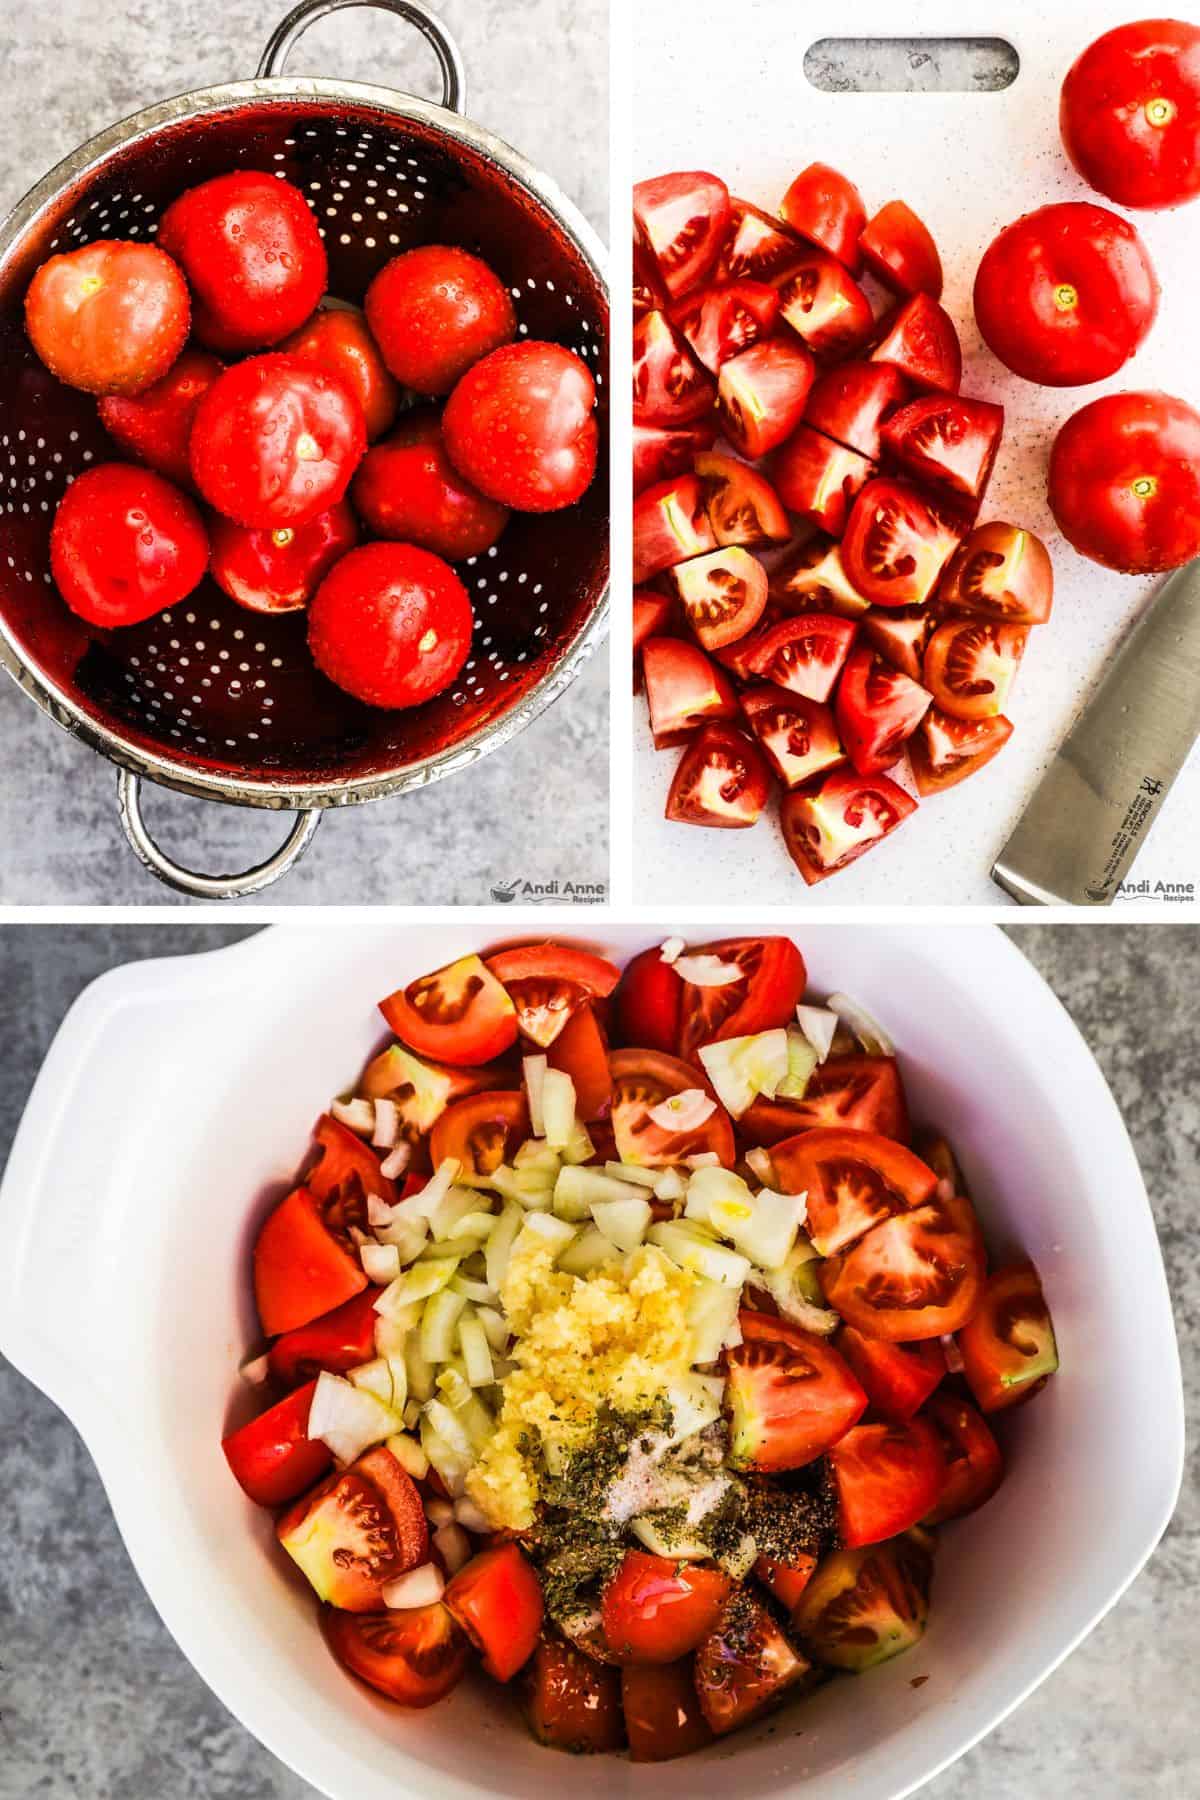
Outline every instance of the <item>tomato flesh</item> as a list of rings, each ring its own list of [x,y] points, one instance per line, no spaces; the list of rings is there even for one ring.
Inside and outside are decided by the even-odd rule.
[[[701,1711],[697,1697],[692,1659],[686,1658],[674,1664],[626,1665],[621,1671],[621,1698],[631,1762],[655,1762],[669,1760],[700,1750],[712,1741],[713,1735]]]
[[[694,956],[711,956],[741,969],[741,978],[712,988],[684,981],[680,1015],[679,1055],[694,1060],[701,1045],[732,1037],[753,1034],[791,1023],[808,979],[803,958],[790,938],[772,937],[722,939],[693,948]]]
[[[978,1310],[958,1334],[965,1376],[977,1403],[984,1413],[1000,1411],[1030,1398],[1060,1366],[1053,1328],[1038,1274],[1032,1263],[1025,1262],[998,1269],[988,1278]]]
[[[745,200],[733,199],[730,206],[729,230],[718,260],[716,273],[719,280],[752,280],[777,286],[779,281],[805,253],[805,244],[780,222]]]
[[[724,362],[771,333],[779,311],[779,297],[775,288],[763,282],[741,281],[717,283],[690,296],[673,307],[670,315],[672,322],[687,341],[699,362],[715,376]]]
[[[749,459],[756,460],[785,441],[800,424],[815,374],[814,358],[804,346],[775,338],[751,346],[722,365],[718,382],[718,403],[722,430],[733,446]]]
[[[731,1589],[730,1578],[720,1571],[631,1549],[604,1590],[601,1609],[604,1634],[609,1651],[621,1663],[652,1664],[672,1663],[692,1652],[716,1625]]]
[[[770,786],[770,769],[755,742],[731,725],[720,723],[704,726],[688,743],[672,781],[664,816],[672,822],[716,828],[748,828],[756,823],[766,805]]]
[[[922,677],[924,650],[935,621],[922,607],[903,611],[896,609],[870,612],[861,622],[862,635],[879,654],[895,668],[918,684]]]
[[[821,1257],[830,1257],[857,1241],[874,1225],[900,1211],[922,1205],[932,1196],[938,1183],[935,1173],[903,1145],[869,1131],[815,1128],[775,1145],[771,1153],[776,1179],[786,1193],[808,1193],[807,1233]]]
[[[470,1647],[443,1604],[437,1603],[422,1608],[397,1610],[379,1614],[357,1614],[330,1607],[321,1609],[321,1628],[332,1653],[347,1670],[393,1702],[409,1708],[424,1708],[441,1700],[458,1684],[467,1669]]]
[[[460,1100],[449,1106],[434,1125],[430,1138],[430,1158],[435,1169],[449,1158],[459,1162],[461,1178],[468,1181],[483,1179],[495,1172],[530,1134],[528,1109],[524,1094],[519,1091],[501,1090],[481,1093]]]
[[[959,537],[910,482],[879,477],[865,484],[854,503],[842,543],[843,562],[852,584],[874,604],[887,607],[922,606],[931,597],[944,566],[959,543]]]
[[[774,1561],[760,1555],[755,1561],[754,1575],[790,1614],[797,1606],[816,1567],[816,1556],[797,1554],[789,1564]]]
[[[890,1342],[911,1343],[944,1336],[961,1329],[976,1311],[984,1287],[986,1260],[981,1233],[969,1201],[960,1196],[945,1198],[938,1195],[924,1204],[897,1213],[875,1225],[845,1253],[821,1264],[818,1274],[827,1301],[846,1322],[869,1336]]]
[[[635,322],[633,334],[633,416],[635,423],[677,427],[691,423],[711,411],[715,403],[715,382],[664,313],[650,310]]]
[[[482,1551],[457,1572],[445,1589],[444,1605],[482,1655],[484,1670],[496,1680],[504,1683],[512,1678],[533,1655],[541,1632],[544,1612],[541,1584],[531,1563],[516,1544],[510,1542]]]
[[[788,1689],[804,1681],[810,1675],[810,1664],[791,1644],[764,1605],[746,1585],[733,1593],[717,1626],[696,1652],[695,1678],[700,1707],[712,1731],[720,1737],[763,1715],[779,1702]]]
[[[857,629],[851,620],[832,614],[808,612],[783,621],[758,635],[747,653],[748,668],[757,676],[804,698],[827,703],[849,653]]]
[[[670,296],[677,299],[702,283],[717,260],[729,224],[730,202],[728,190],[720,178],[703,171],[668,174],[636,183],[633,192],[635,239],[651,259],[656,274]]]
[[[738,1315],[744,1341],[726,1352],[726,1398],[731,1417],[729,1461],[735,1468],[769,1473],[802,1467],[828,1451],[856,1422],[867,1406],[867,1396],[843,1358],[825,1341],[777,1318],[744,1310]]]
[[[719,1103],[702,1125],[687,1131],[670,1131],[649,1118],[650,1111],[674,1095],[698,1088],[712,1095],[710,1084],[700,1070],[674,1056],[648,1049],[623,1049],[609,1056],[613,1087],[611,1118],[620,1160],[642,1167],[667,1167],[677,1165],[693,1155],[715,1153],[723,1166],[732,1167],[737,1155],[733,1129],[728,1113]]]
[[[946,1469],[940,1496],[923,1523],[932,1526],[971,1513],[993,1496],[1003,1479],[1004,1467],[1001,1451],[990,1429],[974,1407],[950,1393],[934,1394],[928,1404],[927,1417],[941,1437]]]
[[[367,1287],[363,1292],[324,1315],[279,1337],[271,1348],[268,1361],[273,1378],[289,1389],[310,1381],[323,1370],[340,1375],[373,1359],[375,1352],[375,1327],[378,1317],[373,1306],[377,1295],[374,1287]]]
[[[1030,531],[995,520],[974,529],[953,557],[938,589],[938,606],[946,612],[976,615],[1007,623],[1031,625],[1044,623],[1050,616],[1053,594],[1053,567],[1044,543]]]
[[[778,495],[763,475],[734,458],[717,452],[707,451],[695,456],[695,471],[702,484],[707,513],[718,544],[753,548],[787,540],[793,530]]]
[[[477,1065],[503,1054],[516,1041],[518,1026],[517,1011],[503,986],[479,956],[472,955],[418,979],[379,1002],[381,1012],[393,1032],[420,1055],[429,1056],[456,1067]]]
[[[866,221],[866,210],[859,190],[848,178],[825,163],[815,162],[801,171],[789,186],[780,207],[781,216],[793,230],[822,247],[855,274],[861,265],[860,240]]]
[[[905,1423],[873,1423],[858,1425],[829,1450],[829,1464],[838,1499],[840,1537],[845,1548],[857,1548],[891,1539],[917,1524],[936,1504],[944,1486],[946,1470],[941,1438],[933,1425],[923,1418],[914,1418]]]
[[[612,992],[621,977],[618,967],[605,959],[577,948],[546,943],[504,950],[486,959],[489,970],[504,986],[517,1009],[519,1031],[544,1050],[553,1043],[573,1012],[593,998],[603,998]]]
[[[880,209],[865,226],[858,241],[862,257],[871,273],[884,285],[897,294],[911,296],[922,292],[939,301],[943,288],[943,270],[935,242],[927,227],[903,200],[893,200]]]
[[[640,953],[627,964],[616,997],[621,1034],[627,1044],[645,1046],[673,1057],[678,1048],[683,982],[671,963],[664,961],[659,946],[654,946]]]
[[[730,545],[672,569],[669,578],[689,623],[705,650],[714,651],[746,635],[759,622],[767,600],[768,578],[763,565],[743,547]]]
[[[309,1413],[316,1383],[311,1381],[224,1439],[221,1446],[233,1475],[250,1499],[267,1508],[284,1505],[324,1476],[333,1459],[323,1441],[307,1437]]]
[[[655,749],[666,749],[684,742],[695,731],[705,724],[736,718],[738,709],[734,692],[725,674],[715,666],[699,647],[675,638],[648,638],[642,646],[642,665]]]
[[[604,1665],[558,1637],[542,1636],[527,1667],[524,1697],[526,1715],[533,1736],[544,1745],[575,1754],[615,1752],[623,1747],[625,1739],[620,1677],[616,1668]]]
[[[742,709],[775,775],[787,788],[794,789],[820,773],[841,763],[845,754],[830,707],[767,683],[747,689],[741,696]]]
[[[565,1071],[571,1077],[575,1090],[577,1116],[587,1123],[607,1116],[612,1094],[612,1083],[606,1042],[591,1005],[585,1005],[574,1011],[548,1050],[549,1066]]]
[[[383,1589],[388,1583],[429,1559],[429,1535],[420,1495],[411,1478],[387,1448],[376,1447],[343,1471],[335,1472],[281,1516],[275,1529],[279,1541],[308,1579],[321,1599],[350,1613],[384,1612]]]
[[[1003,712],[1028,637],[1027,627],[995,623],[989,620],[949,620],[934,631],[925,652],[923,670],[925,684],[940,710],[956,718],[971,721],[990,720]]]
[[[874,465],[866,458],[827,437],[808,424],[801,424],[788,440],[772,455],[771,472],[777,491],[788,510],[832,536],[840,537],[845,529],[853,500],[875,473]]]
[[[1050,458],[1048,496],[1052,514],[1067,540],[1081,554],[1102,565],[1129,573],[1165,572],[1200,554],[1200,413],[1182,401],[1160,393],[1132,392],[1105,396],[1082,408],[1060,428]]]
[[[926,713],[909,745],[909,759],[918,791],[923,797],[956,785],[986,766],[1003,748],[1013,733],[1012,723],[1002,715],[976,720],[961,720],[932,705]]]
[[[633,428],[633,491],[635,498],[651,486],[670,481],[691,471],[695,455],[711,447],[717,435],[717,419],[715,412],[709,418],[681,428],[668,428],[635,424]]]
[[[929,692],[875,653],[869,645],[857,645],[848,657],[837,692],[836,711],[839,733],[852,766],[861,774],[878,773],[895,765],[933,700]]]
[[[1063,84],[1060,109],[1061,134],[1068,156],[1088,184],[1118,204],[1137,209],[1172,207],[1197,197],[1200,187],[1200,28],[1191,23],[1159,18],[1119,25],[1092,42],[1073,63]]]
[[[848,360],[823,371],[811,387],[804,418],[809,425],[871,461],[877,461],[881,452],[881,427],[908,396],[910,386],[898,369],[885,362]]]
[[[789,613],[802,612],[835,613],[857,619],[867,612],[869,602],[853,585],[846,571],[839,542],[818,532],[787,554],[775,567],[769,579],[768,601]]]
[[[863,777],[854,772],[833,771],[815,789],[786,795],[780,808],[785,844],[805,883],[812,886],[866,853],[892,832],[916,809],[916,801],[885,775]]]
[[[919,391],[957,392],[961,382],[962,368],[961,346],[953,322],[938,302],[925,293],[918,293],[903,303],[885,320],[882,333],[871,353],[872,360],[893,366]]]
[[[913,476],[977,501],[983,497],[999,447],[1004,421],[1004,408],[958,395],[926,395],[898,409],[884,425],[881,435],[883,450]]]
[[[940,1346],[931,1342],[902,1346],[871,1338],[847,1325],[838,1336],[837,1345],[866,1392],[872,1408],[893,1422],[906,1423],[921,1409],[946,1375],[946,1361]]]
[[[913,1537],[903,1537],[889,1543],[857,1549],[839,1549],[821,1563],[798,1607],[794,1622],[799,1635],[815,1659],[824,1666],[861,1673],[914,1646],[922,1637],[928,1616],[933,1559]]]
[[[636,586],[669,567],[717,547],[701,485],[695,474],[686,474],[653,485],[638,495],[633,508],[633,579]]]
[[[264,1332],[270,1337],[310,1323],[363,1291],[368,1281],[358,1261],[325,1225],[319,1200],[305,1187],[294,1190],[268,1217],[256,1241],[253,1260],[256,1305]]]
[[[842,358],[864,347],[874,329],[874,316],[866,296],[843,264],[819,249],[805,249],[798,263],[780,282],[780,315],[815,356]]]
[[[907,1145],[910,1129],[904,1090],[895,1059],[887,1057],[831,1056],[812,1072],[803,1099],[757,1099],[739,1121],[740,1132],[754,1143],[770,1146],[805,1130],[826,1129],[872,1133]]]

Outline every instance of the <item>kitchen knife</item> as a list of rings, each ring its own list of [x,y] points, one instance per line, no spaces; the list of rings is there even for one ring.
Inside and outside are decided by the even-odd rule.
[[[1129,635],[1063,743],[991,870],[993,879],[1022,904],[1110,905],[1200,731],[1200,563],[1198,559],[1175,572],[1163,585]]]

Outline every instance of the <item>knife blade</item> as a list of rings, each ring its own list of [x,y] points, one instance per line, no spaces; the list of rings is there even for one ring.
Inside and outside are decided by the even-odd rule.
[[[991,870],[993,880],[1023,905],[1110,905],[1200,732],[1200,562],[1199,558],[1173,573],[1147,606],[1067,736]]]

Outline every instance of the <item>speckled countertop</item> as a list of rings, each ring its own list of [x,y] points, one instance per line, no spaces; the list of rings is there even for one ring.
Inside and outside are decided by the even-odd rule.
[[[516,881],[602,884],[608,877],[608,655],[602,650],[568,694],[519,738],[467,772],[415,795],[327,814],[309,855],[271,893],[272,903],[488,903],[491,885]],[[0,111],[0,215],[65,154],[91,135],[155,100],[205,85],[250,76],[287,0],[134,0],[124,7],[97,0],[0,0],[0,59],[8,102]],[[459,41],[467,71],[469,112],[550,172],[600,231],[608,236],[606,0],[439,0],[438,8]],[[40,715],[7,678],[0,682],[0,903],[184,903],[142,869],[127,846],[116,817],[116,771]],[[293,53],[294,72],[334,74],[435,93],[437,79],[432,53],[400,20],[356,9],[319,22]],[[148,824],[166,848],[194,868],[215,872],[252,866],[283,840],[282,820],[246,809],[205,804],[160,789],[147,797]]]
[[[313,1800],[315,1791],[287,1772],[228,1716],[184,1661],[148,1603],[124,1551],[87,1452],[69,1425],[38,1392],[0,1364],[0,1800]],[[1194,1691],[1200,1655],[1200,1470],[1193,1436],[1181,1505],[1162,1546],[1133,1588],[1090,1638],[1003,1727],[922,1793],[935,1800],[1193,1800],[1200,1791],[1200,1750]],[[1200,1426],[1200,1234],[1196,1174],[1200,1156],[1200,1060],[1193,1023],[1200,1010],[1200,927],[1018,926],[1011,934],[1065,1002],[1096,1054],[1130,1128],[1154,1207],[1176,1311],[1192,1433]],[[85,983],[112,964],[150,955],[189,952],[229,941],[237,929],[163,924],[96,928],[6,927],[0,934],[0,1041],[6,1045],[6,1079],[0,1091],[0,1158],[5,1155],[36,1069],[68,1005]]]

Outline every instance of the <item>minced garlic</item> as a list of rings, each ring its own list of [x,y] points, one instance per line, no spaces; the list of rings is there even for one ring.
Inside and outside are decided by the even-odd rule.
[[[526,1530],[533,1524],[542,1465],[554,1466],[589,1440],[601,1411],[629,1416],[647,1412],[670,1384],[688,1372],[693,1345],[686,1312],[696,1277],[675,1265],[655,1246],[645,1245],[580,1279],[556,1270],[549,1247],[534,1246],[511,1259],[501,1292],[502,1304],[516,1337],[510,1356],[516,1366],[503,1383],[503,1404],[495,1432],[466,1479],[467,1492],[499,1528]]]

